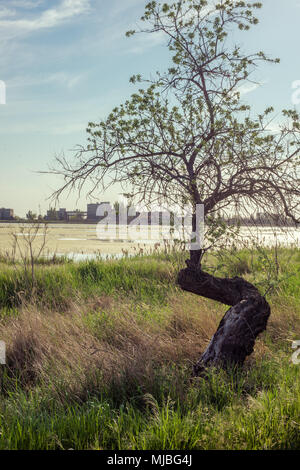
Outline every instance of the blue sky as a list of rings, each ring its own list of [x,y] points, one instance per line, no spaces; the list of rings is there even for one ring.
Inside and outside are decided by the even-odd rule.
[[[55,154],[63,152],[70,155],[75,145],[86,143],[85,130],[88,122],[104,118],[111,108],[123,101],[134,91],[134,86],[129,84],[129,77],[135,73],[141,73],[146,76],[158,69],[162,69],[168,57],[162,36],[140,35],[129,39],[125,38],[125,32],[135,26],[144,9],[145,0],[0,0],[0,80],[5,81],[7,89],[6,105],[0,105],[0,207],[12,207],[18,215],[24,215],[28,209],[45,212],[51,202],[47,198],[59,184],[59,180],[49,175],[39,175],[37,171],[44,170],[53,162]],[[249,51],[263,50],[272,56],[281,58],[281,65],[268,65],[257,71],[257,78],[263,84],[259,87],[246,85],[243,96],[258,112],[273,104],[278,112],[283,108],[291,107],[292,83],[300,78],[299,55],[299,38],[300,0],[263,0],[264,8],[259,12],[260,24],[247,33],[238,36],[237,40]],[[61,200],[60,206],[70,208],[85,208],[86,200],[84,193],[78,201],[77,194]],[[120,190],[117,186],[110,194],[99,195],[99,199],[115,200]]]

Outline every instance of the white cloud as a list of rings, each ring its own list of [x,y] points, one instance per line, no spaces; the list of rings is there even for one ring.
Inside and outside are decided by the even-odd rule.
[[[12,14],[12,10],[6,9],[1,11],[6,12],[6,16],[2,15],[2,19],[0,18],[1,38],[5,40],[24,35],[36,31],[44,29],[56,27],[73,18],[74,17],[90,11],[90,0],[62,0],[58,6],[54,8],[49,8],[34,17],[28,18],[20,18],[8,19]],[[27,1],[25,4],[29,5]]]
[[[73,75],[63,72],[60,72],[49,75],[48,77],[44,77],[43,82],[44,83],[57,83],[63,85],[64,85],[68,88],[71,89],[77,85],[83,78],[86,74],[81,74]]]
[[[281,132],[283,123],[277,122],[272,122],[270,123],[269,123],[266,129],[268,131],[274,134],[277,134]]]
[[[130,47],[126,50],[126,53],[133,54],[140,54],[144,53],[147,49],[158,46],[166,42],[166,37],[165,33],[160,31],[152,34],[148,34],[138,35],[135,38],[134,45]]]
[[[256,84],[251,83],[248,83],[241,85],[237,90],[240,94],[242,96],[256,90],[260,85],[255,83]]]
[[[31,76],[20,76],[11,80],[8,80],[8,88],[28,87],[54,83],[54,84],[63,85],[70,89],[76,86],[86,75],[85,73],[74,75],[64,72],[58,72],[47,75]]]
[[[12,7],[27,9],[32,9],[36,8],[42,4],[45,3],[45,0],[9,0],[9,4],[11,8]]]
[[[14,16],[16,15],[16,11],[11,9],[4,6],[0,6],[0,19],[9,17]]]
[[[116,16],[122,14],[129,9],[138,5],[141,5],[141,0],[117,0],[117,1],[113,6],[111,13],[112,16]]]
[[[260,83],[246,83],[238,87],[237,90],[240,94],[242,96],[246,94],[250,93],[254,91],[262,86],[267,83],[267,80],[264,81]]]
[[[2,134],[6,135],[25,134],[32,133],[36,135],[38,134],[57,135],[65,135],[77,133],[85,133],[87,125],[88,119],[84,120],[76,120],[72,122],[67,122],[58,115],[55,120],[51,119],[44,119],[40,117],[40,119],[31,119],[30,121],[26,121],[22,123],[7,125],[5,129],[0,129],[0,135]]]

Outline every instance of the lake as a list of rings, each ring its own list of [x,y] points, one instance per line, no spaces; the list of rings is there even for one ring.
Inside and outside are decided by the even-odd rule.
[[[126,253],[132,255],[140,251],[147,252],[155,246],[159,249],[163,248],[165,243],[172,243],[169,226],[141,226],[138,230],[137,226],[132,227],[111,225],[107,226],[92,224],[48,224],[48,231],[44,254],[66,255],[76,260],[91,259],[98,255],[104,258],[110,256],[121,257]],[[254,242],[267,246],[271,246],[276,244],[300,246],[300,229],[281,227],[258,227],[249,226],[240,228],[240,235],[242,242],[250,243]],[[30,236],[29,224],[0,223],[0,253],[11,251],[13,244],[14,234],[22,250],[24,248],[24,239]],[[37,251],[42,243],[44,233],[40,232],[36,237],[33,245]],[[178,233],[173,237],[182,238]],[[128,230],[131,238],[128,240]]]

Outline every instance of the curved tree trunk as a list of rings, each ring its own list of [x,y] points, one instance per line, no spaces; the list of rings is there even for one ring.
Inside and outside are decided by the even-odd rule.
[[[212,365],[220,366],[224,368],[229,366],[240,365],[244,363],[246,357],[252,353],[256,338],[260,333],[266,329],[267,323],[270,313],[270,307],[266,300],[252,284],[239,277],[235,277],[231,279],[215,277],[203,271],[200,266],[195,266],[189,259],[187,262],[187,268],[180,271],[178,277],[178,283],[182,289],[220,302],[231,306],[222,319],[216,332],[212,338],[209,345],[198,361],[194,366],[193,375],[198,377],[204,371],[207,366]]]

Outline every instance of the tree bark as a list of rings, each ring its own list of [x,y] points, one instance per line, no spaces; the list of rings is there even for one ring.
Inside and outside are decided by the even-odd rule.
[[[182,289],[231,306],[221,321],[217,330],[211,340],[209,345],[195,365],[193,369],[193,375],[198,376],[202,374],[208,366],[214,365],[225,368],[243,364],[247,356],[252,353],[257,336],[266,329],[267,323],[270,313],[270,306],[255,286],[241,278],[235,277],[231,279],[215,277],[203,271],[200,266],[195,266],[191,261],[187,261],[187,268],[180,271],[178,277],[178,283]]]

